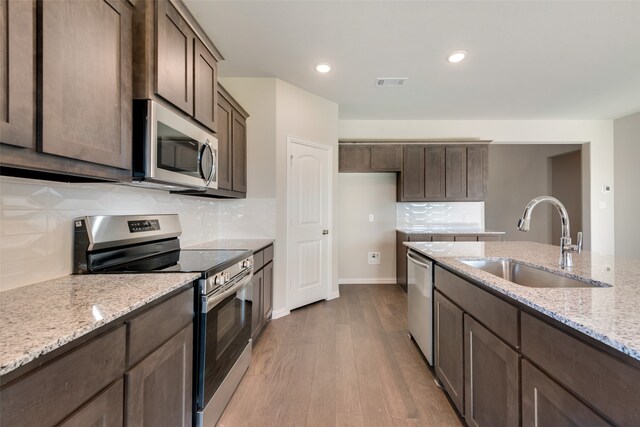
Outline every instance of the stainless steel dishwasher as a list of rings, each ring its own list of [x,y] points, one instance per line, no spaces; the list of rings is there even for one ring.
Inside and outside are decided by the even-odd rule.
[[[408,320],[409,332],[421,350],[430,365],[433,365],[433,262],[429,259],[418,253],[410,249],[407,253],[408,260],[407,264],[408,270]]]

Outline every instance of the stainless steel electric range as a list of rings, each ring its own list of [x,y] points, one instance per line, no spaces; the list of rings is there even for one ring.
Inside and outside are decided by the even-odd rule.
[[[197,250],[181,249],[178,237],[182,234],[178,215],[143,215],[139,216],[89,216],[75,219],[74,258],[74,272],[78,274],[99,273],[136,273],[197,272],[201,275],[195,292],[194,347],[194,426],[213,426],[218,420],[251,361],[251,334],[253,257],[251,251],[235,250]]]

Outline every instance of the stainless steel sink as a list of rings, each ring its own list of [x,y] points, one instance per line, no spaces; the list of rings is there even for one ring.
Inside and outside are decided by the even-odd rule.
[[[600,285],[580,280],[567,277],[510,260],[460,260],[461,262],[522,286],[541,288],[565,288],[588,287],[608,287],[608,285]]]

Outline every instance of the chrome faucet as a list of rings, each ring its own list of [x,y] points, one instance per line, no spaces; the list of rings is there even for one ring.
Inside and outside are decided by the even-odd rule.
[[[569,217],[565,207],[558,199],[550,196],[539,196],[530,201],[525,208],[522,218],[518,220],[517,229],[524,232],[529,231],[531,214],[535,206],[542,202],[547,202],[552,204],[557,210],[560,215],[561,219],[562,234],[560,244],[560,258],[559,263],[562,268],[569,268],[573,266],[572,255],[573,252],[581,253],[582,249],[582,232],[578,232],[577,237],[577,245],[572,245],[570,234],[570,228]]]

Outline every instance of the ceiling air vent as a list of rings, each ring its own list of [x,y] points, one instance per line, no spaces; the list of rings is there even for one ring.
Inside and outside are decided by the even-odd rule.
[[[376,86],[382,87],[397,86],[403,86],[405,82],[407,79],[406,77],[403,77],[399,78],[377,78],[376,81]]]

